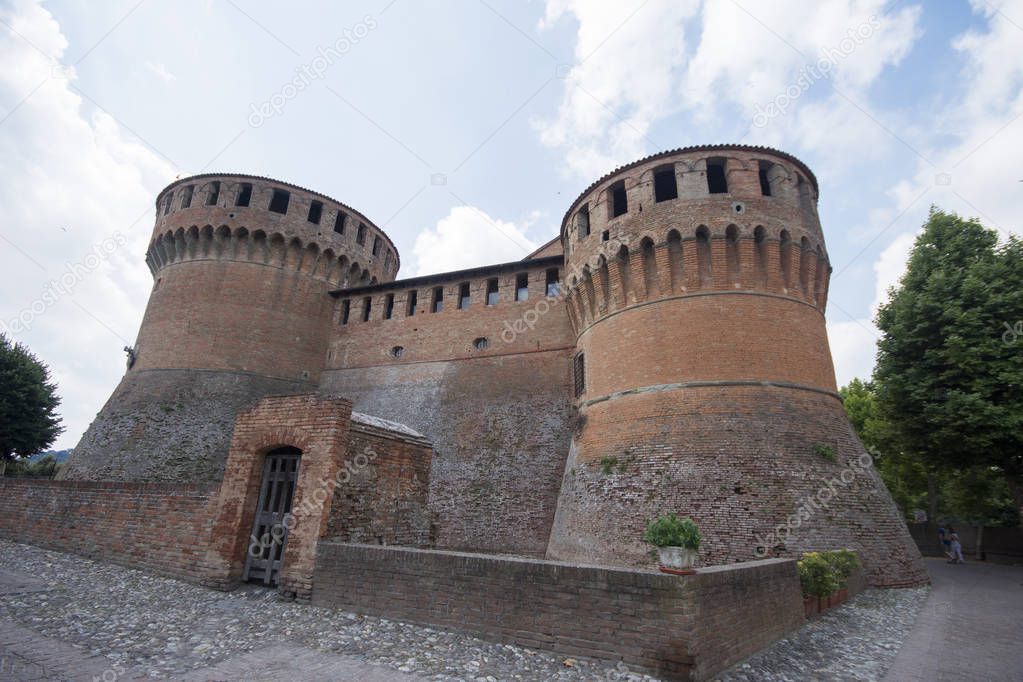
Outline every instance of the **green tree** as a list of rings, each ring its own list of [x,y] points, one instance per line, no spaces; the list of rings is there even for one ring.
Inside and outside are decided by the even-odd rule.
[[[879,417],[887,423],[892,442],[899,451],[921,461],[929,471],[964,471],[977,467],[1000,474],[1014,495],[1017,513],[1023,505],[1023,340],[1009,334],[1023,318],[1023,247],[1015,237],[999,248],[997,234],[976,222],[932,207],[928,220],[913,247],[905,274],[879,311],[876,322],[882,333],[874,376]]]
[[[27,457],[49,447],[63,430],[56,409],[60,401],[56,394],[56,385],[51,381],[48,368],[36,358],[22,344],[14,344],[4,335],[0,333],[0,475],[7,462],[19,457]]]
[[[900,450],[887,422],[881,417],[873,384],[855,378],[839,390],[847,414],[863,444],[874,459],[874,463],[895,502],[908,520],[915,509],[928,508],[933,519],[939,513],[937,496],[932,500],[928,493],[928,472],[920,458]]]

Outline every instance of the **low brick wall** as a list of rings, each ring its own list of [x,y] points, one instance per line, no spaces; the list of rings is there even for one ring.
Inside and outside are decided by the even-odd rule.
[[[570,654],[622,661],[630,666],[673,679],[706,679],[757,651],[804,623],[802,600],[794,560],[774,559],[703,569],[693,576],[672,576],[653,571],[585,566],[549,561],[429,550],[322,542],[318,546],[312,604],[332,607],[470,632],[491,639]]]
[[[194,485],[111,482],[85,482],[0,478],[0,538],[30,544],[196,582],[203,577],[203,559],[210,532],[209,503],[216,490]]]
[[[980,557],[977,556],[977,527],[958,525],[954,528],[959,536],[963,554],[974,559],[1007,564],[1023,564],[1023,528],[1015,527],[985,527],[981,536]],[[944,557],[944,550],[939,540],[936,524],[912,523],[907,525],[913,538],[924,556],[937,557]]]

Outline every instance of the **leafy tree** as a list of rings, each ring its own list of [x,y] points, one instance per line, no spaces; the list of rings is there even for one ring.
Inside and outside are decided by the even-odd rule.
[[[60,401],[56,394],[56,385],[51,381],[48,368],[38,360],[22,344],[14,344],[4,335],[0,333],[0,474],[7,463],[17,457],[26,457],[36,453],[49,446],[63,430],[56,409]]]
[[[943,470],[964,471],[978,467],[1001,475],[1014,495],[1017,512],[1023,505],[1023,338],[1014,341],[1008,333],[1023,317],[1023,246],[1015,237],[999,248],[997,234],[976,222],[932,207],[928,220],[913,247],[905,274],[879,311],[876,322],[882,333],[874,375],[878,415],[890,428],[891,442],[897,450],[924,464],[929,471]]]
[[[900,450],[889,425],[880,415],[874,384],[854,378],[850,383],[839,390],[848,416],[862,442],[874,459],[874,463],[893,498],[907,519],[911,518],[912,512],[917,509],[928,508],[932,518],[937,517],[939,500],[935,494],[933,500],[929,497],[928,472],[920,458]]]

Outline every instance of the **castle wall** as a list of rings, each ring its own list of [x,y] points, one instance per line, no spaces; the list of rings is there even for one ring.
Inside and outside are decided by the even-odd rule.
[[[339,202],[302,188],[262,178],[236,175],[205,175],[178,180],[157,197],[157,218],[146,259],[155,279],[134,350],[134,363],[82,438],[60,476],[78,480],[207,481],[221,478],[235,416],[265,396],[315,390],[324,364],[333,308],[329,292],[338,287],[392,280],[399,266],[397,251],[388,238],[365,217]],[[287,206],[272,204],[274,193],[287,194]],[[344,232],[334,231],[337,217],[343,216]],[[314,202],[320,207],[318,216],[309,214]]]
[[[567,300],[579,352],[575,359],[579,427],[573,435],[547,557],[615,565],[647,565],[649,547],[640,539],[649,520],[670,512],[696,519],[705,537],[702,564],[727,563],[771,555],[796,557],[803,551],[841,547],[858,549],[873,585],[901,585],[926,583],[926,572],[891,499],[852,430],[838,397],[824,319],[830,269],[816,212],[816,183],[806,167],[785,154],[755,148],[713,147],[670,151],[626,166],[596,182],[575,201],[561,225],[566,248]]]
[[[348,456],[339,473],[339,485],[334,489],[325,537],[335,541],[425,547],[431,545],[431,519],[428,507],[428,498],[432,453],[431,444],[420,435],[409,430],[397,431],[381,420],[353,412]]]
[[[400,282],[367,291],[341,291],[338,306],[353,300],[348,325],[336,324],[321,388],[351,397],[357,410],[405,423],[426,435],[434,446],[429,496],[437,547],[541,555],[545,550],[571,431],[570,366],[574,343],[561,298],[546,296],[546,271],[559,267],[559,258],[447,275],[439,279],[419,278],[417,313],[409,317],[407,304],[412,286]],[[445,287],[445,306],[442,312],[430,312],[430,293],[435,286]],[[528,274],[530,295],[526,301],[514,301],[516,276]],[[456,307],[458,289],[463,282],[470,283],[471,301],[466,311]],[[493,306],[484,305],[488,280],[497,277],[499,301]],[[357,312],[365,295],[372,298],[370,322],[364,322]],[[386,296],[395,295],[395,317],[382,320]],[[487,348],[476,349],[474,340],[486,338]],[[397,345],[403,348],[400,358],[391,353]]]
[[[493,640],[559,652],[614,660],[665,679],[705,680],[804,624],[802,597],[794,561],[771,560],[717,567],[684,577],[653,572],[474,554],[322,542],[317,558],[313,604],[469,632]]]
[[[73,553],[99,561],[109,562],[198,583],[204,575],[203,560],[211,525],[210,505],[215,495],[215,489],[197,485],[81,482],[0,478],[0,536],[16,542],[27,543],[58,551]]]

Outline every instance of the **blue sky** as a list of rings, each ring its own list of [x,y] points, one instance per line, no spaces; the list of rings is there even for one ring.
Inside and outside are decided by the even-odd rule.
[[[133,343],[152,281],[143,262],[156,192],[179,175],[221,170],[267,175],[315,189],[355,206],[385,228],[403,255],[400,277],[516,259],[556,234],[564,210],[584,187],[614,166],[657,151],[693,144],[728,142],[772,145],[798,156],[816,172],[821,186],[820,210],[833,267],[828,323],[839,383],[871,373],[876,335],[871,319],[887,287],[898,280],[915,233],[932,203],[976,217],[1005,234],[1018,230],[1023,200],[1023,173],[1016,159],[1023,143],[1023,1],[929,2],[846,0],[755,2],[751,0],[507,1],[288,3],[217,0],[83,3],[0,1],[0,196],[6,217],[0,224],[0,327],[50,365],[59,384],[67,430],[57,445],[72,447],[125,370],[122,346]]]

